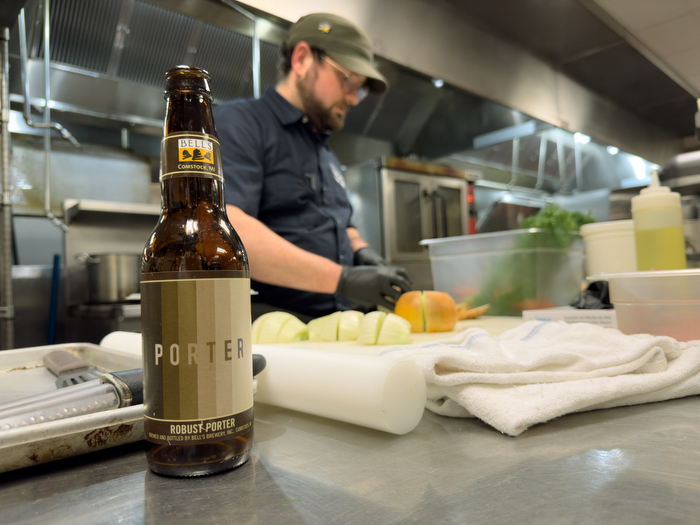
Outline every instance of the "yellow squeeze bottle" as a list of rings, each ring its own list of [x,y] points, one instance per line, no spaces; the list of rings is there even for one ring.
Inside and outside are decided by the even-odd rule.
[[[671,192],[670,188],[659,185],[658,174],[656,170],[652,172],[652,179],[649,187],[641,190],[640,195],[633,197],[631,201],[632,216],[634,223],[637,271],[685,269],[687,265],[686,260],[680,194],[675,192]]]

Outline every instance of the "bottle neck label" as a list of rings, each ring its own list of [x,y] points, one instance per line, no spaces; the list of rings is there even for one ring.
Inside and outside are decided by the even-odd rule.
[[[161,149],[161,170],[160,177],[161,181],[177,177],[189,177],[198,176],[223,180],[221,164],[220,144],[214,136],[202,133],[182,132],[169,134],[163,138]]]

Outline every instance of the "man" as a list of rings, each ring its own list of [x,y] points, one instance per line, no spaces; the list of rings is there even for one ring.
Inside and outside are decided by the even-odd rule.
[[[274,89],[267,89],[261,99],[237,101],[219,106],[214,111],[223,158],[228,216],[242,240],[249,256],[252,286],[259,294],[252,296],[253,318],[271,310],[285,310],[296,314],[304,321],[339,310],[380,305],[391,308],[400,295],[411,288],[408,276],[403,269],[390,266],[360,235],[350,222],[351,211],[340,163],[328,146],[329,133],[342,129],[348,109],[358,104],[368,91],[383,92],[388,83],[375,67],[369,37],[348,21],[332,14],[312,14],[301,18],[290,28],[282,48],[283,61],[280,80]]]

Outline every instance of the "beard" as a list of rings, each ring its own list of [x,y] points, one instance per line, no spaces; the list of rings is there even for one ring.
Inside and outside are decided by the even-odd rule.
[[[304,108],[304,112],[308,115],[313,125],[318,131],[325,132],[330,132],[339,131],[344,127],[345,113],[339,114],[333,112],[333,106],[329,107],[325,107],[315,94],[314,88],[318,75],[318,70],[314,67],[305,77],[297,80],[297,89]]]

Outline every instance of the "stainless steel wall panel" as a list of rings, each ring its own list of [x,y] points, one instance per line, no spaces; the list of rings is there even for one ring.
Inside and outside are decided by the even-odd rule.
[[[212,87],[215,99],[218,102],[230,100],[236,98],[253,96],[252,59],[252,38],[209,24],[203,24],[201,36],[196,53],[195,65],[203,68],[209,72],[212,78]]]
[[[263,92],[266,87],[276,85],[278,76],[278,64],[280,60],[280,45],[261,41],[260,44],[260,59],[261,81],[261,88]]]
[[[13,290],[15,309],[15,337],[14,348],[21,348],[48,344],[48,331],[52,283],[53,265],[17,265],[12,267]],[[65,285],[63,277],[59,286],[59,298],[57,312],[55,340],[59,342],[66,341],[67,333],[66,323],[67,319]]]
[[[51,13],[51,61],[68,64],[103,73],[107,71],[121,12],[122,0],[102,0],[98,2],[87,0],[55,0],[50,3]],[[43,58],[43,47],[38,55]]]
[[[418,94],[405,90],[400,87],[395,87],[388,91],[382,103],[382,112],[377,116],[368,132],[372,136],[379,139],[392,140],[396,138],[412,108],[417,103],[420,98]]]
[[[181,64],[187,53],[187,47],[196,22],[195,19],[153,5],[136,2],[131,19],[129,36],[125,41],[122,59],[118,73],[118,77],[134,83],[163,88],[165,84],[164,73],[172,67]]]
[[[56,142],[52,151],[51,162],[51,211],[55,214],[61,214],[63,200],[73,198],[108,200],[123,202],[150,202],[151,169],[149,164],[140,158],[118,149],[85,144],[79,152]],[[44,187],[43,173],[45,158],[39,141],[33,138],[13,141],[13,165],[25,179],[28,188],[21,191],[19,196],[24,202],[14,204],[14,213],[21,213],[25,215],[43,215],[44,209],[43,195]]]
[[[357,106],[347,113],[345,124],[343,131],[347,133],[364,134],[369,123],[370,129],[373,122],[372,117],[377,109],[381,109],[379,106],[383,103],[384,97],[370,92],[367,97]]]

